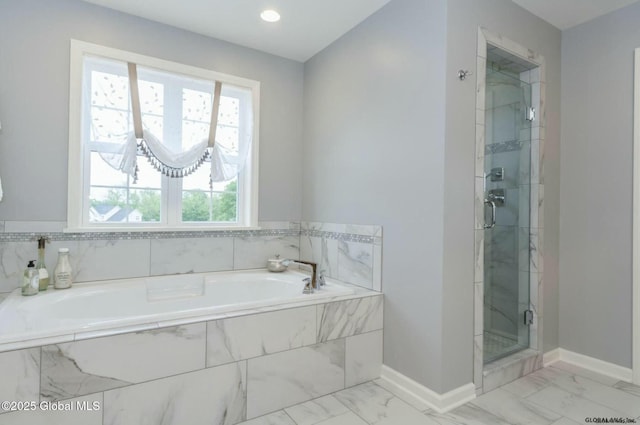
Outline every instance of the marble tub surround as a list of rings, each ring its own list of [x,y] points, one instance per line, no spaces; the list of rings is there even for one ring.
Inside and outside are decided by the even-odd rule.
[[[206,323],[194,324],[139,332],[46,346],[42,347],[40,395],[45,400],[60,400],[125,386],[167,376],[193,371],[202,368],[202,354],[205,348],[206,332]]]
[[[256,311],[239,316],[63,343],[44,345],[40,347],[0,353],[0,373],[5,379],[0,384],[0,393],[5,400],[63,401],[92,396],[101,400],[104,418],[95,424],[185,423],[194,424],[235,424],[377,378],[382,364],[382,295],[362,289],[350,297],[364,297],[264,312]],[[343,312],[357,325],[346,327],[342,321],[321,319],[324,311]],[[20,412],[0,412],[0,425],[5,415],[17,417]],[[329,341],[322,335],[332,335]]]
[[[222,271],[258,268],[264,268],[267,260],[275,251],[294,258],[299,258],[300,223],[296,222],[260,222],[261,230],[207,231],[87,233],[64,233],[60,223],[33,222],[34,229],[41,228],[50,232],[25,232],[26,223],[20,221],[16,227],[5,226],[5,232],[0,234],[0,293],[9,292],[18,287],[21,275],[28,260],[37,258],[36,236],[43,235],[51,240],[46,247],[45,261],[51,273],[55,267],[58,248],[64,247],[69,248],[74,282],[132,278],[167,274]]]
[[[382,289],[381,275],[382,257],[382,226],[370,225],[356,225],[310,222],[301,222],[300,258],[306,260],[313,261],[319,264],[319,271],[330,277],[349,283],[378,291]]]
[[[326,276],[371,289],[381,291],[382,231],[381,226],[350,225],[280,221],[260,222],[258,230],[154,232],[116,232],[64,233],[65,222],[30,222],[8,221],[0,231],[0,294],[10,292],[19,286],[23,270],[29,260],[37,258],[37,237],[41,235],[48,238],[45,261],[50,272],[55,268],[58,248],[70,248],[74,282],[82,282],[152,276],[170,274],[208,272],[264,268],[267,260],[277,254],[284,258],[301,259],[319,262],[319,268]]]

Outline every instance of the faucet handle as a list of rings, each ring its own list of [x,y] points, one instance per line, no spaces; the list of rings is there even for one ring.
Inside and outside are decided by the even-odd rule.
[[[314,289],[311,282],[311,278],[305,278],[302,280],[305,284],[303,291],[303,294],[312,294],[314,293]]]
[[[317,279],[318,286],[321,287],[326,285],[325,277],[324,274],[320,274]]]

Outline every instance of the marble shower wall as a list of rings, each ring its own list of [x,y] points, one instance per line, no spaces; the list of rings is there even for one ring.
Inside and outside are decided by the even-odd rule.
[[[96,412],[69,412],[68,416],[55,412],[0,412],[0,424],[57,423],[121,424],[161,423],[206,424],[234,424],[377,378],[382,365],[383,297],[370,292],[359,298],[301,307],[252,314],[184,325],[96,338],[0,353],[0,393],[2,400],[75,403],[89,400],[99,402],[101,409]]]
[[[320,225],[311,222],[312,235],[308,224],[296,222],[260,222],[261,230],[103,233],[63,233],[65,222],[0,222],[0,294],[9,292],[19,286],[22,273],[28,261],[37,258],[37,237],[43,235],[51,239],[46,248],[46,264],[51,274],[56,264],[58,248],[67,247],[70,251],[75,282],[141,277],[170,274],[265,268],[267,259],[277,254],[284,258],[305,259],[320,261],[325,275],[367,288],[381,290],[381,230],[378,226]]]
[[[485,303],[505,306],[508,300],[510,308],[529,309],[534,312],[534,322],[529,327],[529,348],[526,355],[538,356],[542,337],[543,256],[541,250],[543,237],[544,187],[544,147],[546,114],[545,91],[545,58],[535,52],[498,34],[478,28],[478,51],[476,73],[475,220],[474,321],[474,382],[479,393],[492,386],[505,384],[514,378],[514,374],[501,374],[502,368],[492,368],[484,363],[484,331],[493,327],[512,326],[496,309],[485,309]],[[520,74],[518,78],[531,84],[531,104],[538,112],[531,129],[519,134],[515,131],[517,127],[509,124],[494,126],[492,122],[494,117],[520,119],[509,106],[509,99],[488,97],[487,79],[488,49],[511,62],[533,68]],[[485,206],[485,155],[492,155],[495,166],[504,166],[507,206],[498,208],[497,227],[488,231],[483,229]],[[515,363],[508,366],[509,370],[518,370],[521,376],[538,367],[540,363],[516,356],[510,356],[504,361]],[[505,285],[490,285],[493,279],[499,282],[514,282],[521,296],[511,297]],[[529,214],[517,216],[513,212],[528,210]],[[528,292],[520,290],[531,282]],[[518,158],[512,152],[521,152]],[[509,263],[518,267],[507,268]],[[484,261],[493,257],[496,261]]]

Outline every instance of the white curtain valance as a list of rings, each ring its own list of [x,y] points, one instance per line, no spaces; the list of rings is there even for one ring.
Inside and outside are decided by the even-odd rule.
[[[252,130],[252,118],[243,120],[250,125],[238,134],[239,142],[237,148],[233,150],[216,142],[222,83],[218,81],[214,82],[208,137],[182,150],[176,151],[175,146],[183,146],[182,140],[166,143],[143,124],[141,102],[146,100],[140,94],[137,64],[128,63],[127,67],[131,100],[131,109],[134,129],[119,140],[115,148],[113,147],[107,152],[100,152],[100,156],[113,168],[129,175],[136,179],[138,174],[137,159],[139,155],[145,155],[153,167],[164,175],[173,178],[184,177],[194,172],[207,161],[211,166],[210,182],[222,182],[234,179],[244,166],[251,146]],[[164,122],[182,123],[182,117],[175,117]],[[167,134],[181,135],[183,131],[168,131]]]

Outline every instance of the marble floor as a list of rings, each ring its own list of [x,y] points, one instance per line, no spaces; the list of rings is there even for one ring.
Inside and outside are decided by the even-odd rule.
[[[438,414],[413,400],[403,400],[384,388],[384,382],[379,379],[242,423],[242,425],[450,425],[460,424],[471,425],[509,425],[530,424],[557,425],[585,424],[585,418],[620,418],[630,423],[640,422],[640,387],[623,382],[564,363],[559,362],[481,396],[469,403],[457,408],[446,414]]]

